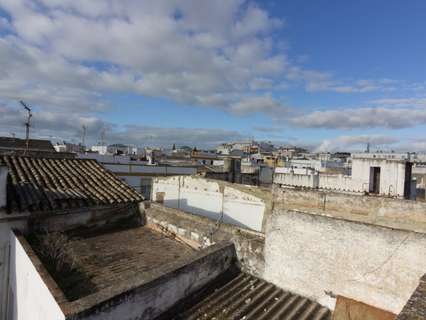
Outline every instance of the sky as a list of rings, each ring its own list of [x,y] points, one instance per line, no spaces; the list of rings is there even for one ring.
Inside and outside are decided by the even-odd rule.
[[[212,0],[164,0],[150,1],[128,0],[0,0],[0,135],[23,137],[25,114],[18,101],[23,100],[33,107],[31,136],[58,141],[81,142],[82,126],[87,128],[86,142],[96,144],[105,130],[106,142],[169,147],[174,144],[210,148],[224,142],[252,139],[270,141],[276,144],[305,146],[314,151],[363,151],[369,142],[373,149],[426,152],[426,18],[426,1],[368,0],[349,1],[331,0],[276,1]]]

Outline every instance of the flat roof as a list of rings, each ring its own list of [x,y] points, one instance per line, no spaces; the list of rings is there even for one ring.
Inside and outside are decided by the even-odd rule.
[[[73,301],[103,290],[134,279],[137,273],[139,281],[150,280],[150,272],[170,264],[174,264],[180,261],[185,261],[198,251],[147,227],[132,227],[97,232],[81,229],[65,233],[68,239],[66,245],[73,258],[68,257],[66,262],[74,265],[72,271],[60,272],[55,271],[43,255],[46,249],[35,236],[28,237],[28,242],[65,296],[68,301]]]

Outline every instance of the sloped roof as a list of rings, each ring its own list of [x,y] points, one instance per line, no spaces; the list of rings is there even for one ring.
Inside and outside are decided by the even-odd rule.
[[[18,149],[26,149],[26,141],[25,139],[6,137],[0,137],[0,149],[7,149],[11,150]],[[52,144],[49,140],[33,139],[29,139],[29,149],[43,151],[55,152],[55,150]]]
[[[143,200],[142,196],[128,185],[102,166],[96,160],[88,159],[73,159],[41,158],[21,156],[14,156],[2,155],[0,159],[0,164],[6,165],[9,170],[7,193],[7,208],[9,212],[18,211],[44,211],[104,205],[110,205],[116,203],[134,202]]]
[[[186,301],[184,301],[175,308],[164,315],[164,319],[182,320],[209,319],[231,319],[258,320],[281,319],[304,320],[331,320],[331,311],[327,308],[309,299],[289,292],[281,289],[272,284],[243,272],[239,272],[233,279],[212,289],[206,293],[197,294]]]

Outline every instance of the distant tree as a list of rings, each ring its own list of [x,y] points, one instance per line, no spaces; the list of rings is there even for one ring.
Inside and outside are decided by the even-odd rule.
[[[176,150],[176,146],[177,145],[173,144],[172,149],[174,152]]]

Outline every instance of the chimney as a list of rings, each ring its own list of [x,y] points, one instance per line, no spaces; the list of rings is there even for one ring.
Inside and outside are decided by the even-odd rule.
[[[0,166],[0,209],[6,207],[7,199],[6,195],[7,189],[7,181],[8,171],[8,167],[4,166]]]

